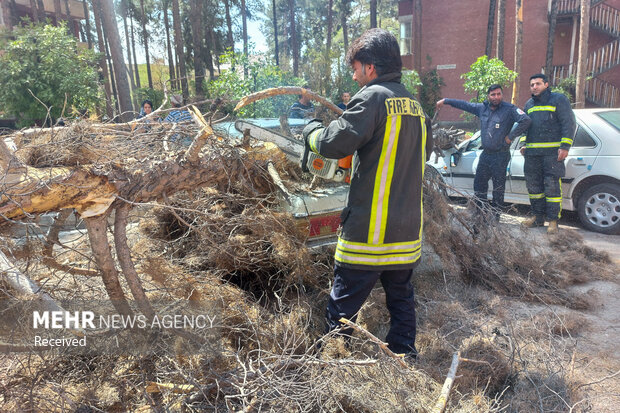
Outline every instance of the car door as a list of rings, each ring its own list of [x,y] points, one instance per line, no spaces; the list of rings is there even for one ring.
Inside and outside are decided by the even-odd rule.
[[[462,143],[459,148],[460,156],[456,165],[451,167],[452,184],[456,191],[457,191],[464,195],[466,194],[473,195],[473,182],[479,159],[481,152],[481,143],[480,132],[476,132],[472,137],[472,138]]]

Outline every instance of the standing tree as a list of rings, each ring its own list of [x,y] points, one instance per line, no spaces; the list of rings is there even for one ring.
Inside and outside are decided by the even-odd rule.
[[[465,92],[477,96],[471,101],[482,102],[487,97],[486,88],[492,84],[500,84],[504,88],[510,85],[516,77],[517,73],[507,68],[502,60],[494,58],[490,59],[485,55],[478,58],[470,67],[470,71],[461,75],[461,78],[465,80],[464,85]]]
[[[203,63],[204,59],[203,54],[203,43],[202,20],[202,10],[203,0],[192,0],[191,7],[191,23],[194,60],[193,58],[195,77],[195,88],[197,97],[200,101],[204,97],[203,84],[205,73]]]
[[[248,44],[247,21],[247,13],[246,2],[245,0],[241,0],[241,5],[242,27],[243,49],[243,53],[246,58],[248,55]],[[244,77],[247,78],[248,74],[247,60],[244,58]]]
[[[105,0],[100,2],[103,25],[105,31],[110,45],[110,50],[114,67],[116,84],[118,93],[121,120],[128,121],[133,118],[133,106],[131,100],[129,83],[127,77],[125,64],[122,52],[122,48],[113,6],[111,2]]]
[[[326,39],[325,58],[326,65],[325,78],[329,84],[331,82],[331,60],[332,40],[333,18],[332,7],[333,9],[333,0],[328,0],[327,20],[326,35]],[[322,93],[325,93],[325,90],[322,90]]]
[[[135,13],[135,9],[132,7],[130,9],[130,27],[131,45],[132,53],[134,57],[133,61],[134,63],[134,68],[136,87],[141,89],[141,82],[138,63],[137,62],[137,57],[135,44],[134,17]]]
[[[26,27],[15,27],[12,35],[14,39],[3,46],[4,50],[0,57],[0,110],[15,116],[18,120],[18,126],[30,126],[36,122],[41,123],[50,115],[54,120],[64,115],[62,111],[72,107],[81,108],[93,108],[99,98],[98,94],[99,88],[95,53],[89,49],[78,48],[75,37],[68,34],[63,23],[59,28],[49,25],[30,25]]]
[[[370,28],[376,28],[377,26],[377,0],[370,0]]]
[[[174,35],[174,40],[178,62],[179,74],[183,96],[186,100],[189,96],[189,91],[187,79],[187,73],[185,63],[185,56],[183,46],[183,39],[181,25],[181,20],[179,6],[179,0],[172,0]]]
[[[129,10],[127,4],[127,0],[122,0],[120,4],[123,18],[124,33],[125,35],[127,53],[128,61],[128,68],[129,74],[132,90],[136,88],[134,77],[134,72],[132,64],[132,57],[130,39],[128,26],[127,22],[127,18],[129,13]]]
[[[299,56],[300,54],[298,41],[297,34],[295,18],[295,0],[288,0],[289,8],[289,15],[290,33],[291,49],[293,60],[293,74],[296,78],[299,74]]]
[[[106,62],[106,51],[102,25],[101,12],[99,0],[91,0],[92,2],[93,12],[97,37],[97,41],[99,52],[99,66],[104,79],[104,83],[106,107],[106,115],[111,119],[114,115],[114,111],[112,103],[112,89],[110,79],[110,74]]]
[[[59,26],[61,22],[62,18],[61,19],[62,14],[61,7],[61,1],[59,0],[54,0],[53,4],[54,8],[55,22],[56,26]]]
[[[153,89],[153,83],[150,62],[149,46],[148,37],[148,33],[146,28],[146,24],[147,16],[144,5],[144,0],[140,0],[141,23],[142,29],[142,38],[144,47],[146,63],[147,73],[149,88]]]
[[[274,43],[275,49],[274,54],[277,67],[278,65],[279,67],[279,57],[278,36],[276,6],[276,0],[272,0],[273,21],[274,31]]]
[[[577,69],[575,105],[576,108],[585,108],[585,97],[586,69],[588,46],[590,10],[590,0],[581,0],[581,17],[580,24],[579,47],[579,53]]]
[[[234,40],[233,35],[232,22],[230,10],[230,6],[231,0],[224,0],[225,12],[225,19],[227,28],[226,35],[226,40],[225,47],[228,48],[234,49]]]
[[[490,0],[489,7],[489,12],[487,30],[485,50],[485,55],[491,56],[493,39],[494,25],[495,12],[496,4],[496,0]]]
[[[33,22],[37,23],[41,21],[40,16],[40,12],[36,3],[35,0],[30,0],[30,8],[32,12],[32,14]]]
[[[341,21],[341,25],[343,32],[343,45],[345,53],[348,51],[348,31],[347,18],[350,13],[350,0],[341,0],[341,8],[340,13]]]
[[[414,0],[413,32],[414,40],[413,39],[414,46],[413,50],[414,58],[414,69],[419,73],[421,73],[422,67],[422,4],[422,0]]]
[[[178,88],[176,78],[174,55],[173,56],[172,47],[170,33],[170,28],[169,17],[168,13],[170,5],[170,0],[162,0],[162,10],[163,14],[165,31],[166,39],[166,45],[168,60],[169,74],[171,82],[171,87],[174,89]]]
[[[503,60],[504,50],[505,21],[505,0],[498,0],[498,10],[497,33],[496,56],[499,60]]]
[[[517,75],[514,80],[511,101],[514,105],[518,105],[519,95],[519,82],[520,78],[519,73],[521,70],[522,46],[523,38],[523,4],[524,0],[516,0],[515,17],[515,43],[514,66],[515,71]]]
[[[558,11],[558,0],[552,0],[550,6],[551,8],[549,16],[549,31],[548,36],[545,67],[545,72],[550,78],[553,74],[552,73],[553,66],[552,65],[554,50],[553,51],[554,45],[555,31],[557,19]]]

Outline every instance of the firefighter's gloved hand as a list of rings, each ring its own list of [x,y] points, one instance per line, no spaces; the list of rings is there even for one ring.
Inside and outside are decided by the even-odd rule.
[[[304,139],[304,141],[308,146],[308,139],[311,134],[311,133],[320,128],[324,128],[323,124],[321,120],[316,118],[311,120],[310,121],[304,128],[302,132],[302,135]]]
[[[303,128],[302,134],[304,141],[304,151],[300,160],[300,166],[303,172],[309,172],[307,165],[310,150],[309,138],[311,134],[315,131],[319,129],[323,129],[324,127],[322,123],[319,119],[313,119]]]

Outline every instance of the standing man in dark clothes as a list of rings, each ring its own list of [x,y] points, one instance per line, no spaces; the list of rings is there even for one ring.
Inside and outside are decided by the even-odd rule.
[[[351,96],[349,92],[343,92],[341,96],[341,98],[342,102],[337,105],[340,109],[345,110],[347,105],[349,102],[351,98]]]
[[[400,82],[402,65],[398,42],[392,34],[382,29],[370,29],[352,43],[347,54],[347,60],[353,70],[353,78],[362,88],[352,98],[342,116],[325,128],[320,121],[313,120],[304,128],[303,135],[307,145],[314,152],[333,159],[341,159],[356,152],[347,206],[341,214],[341,228],[335,255],[335,277],[327,308],[328,329],[339,329],[341,317],[353,320],[376,283],[380,279],[386,294],[386,304],[391,316],[391,324],[386,339],[391,350],[415,358],[417,354],[415,346],[416,324],[412,275],[421,255],[422,223],[422,186],[425,163],[432,149],[431,123],[420,105]],[[345,329],[342,334],[351,334],[351,329]]]
[[[525,133],[530,125],[531,120],[524,112],[514,105],[503,101],[503,91],[501,85],[493,84],[487,88],[487,99],[482,103],[475,103],[454,99],[443,99],[437,102],[436,106],[439,111],[444,104],[472,113],[480,118],[481,143],[483,151],[480,157],[474,180],[474,192],[481,206],[487,202],[488,183],[491,178],[493,185],[493,198],[492,205],[495,210],[495,219],[499,220],[500,212],[504,206],[504,197],[507,167],[510,160],[510,145],[513,140]],[[512,131],[515,121],[519,125]]]
[[[302,119],[307,118],[313,118],[315,113],[315,108],[308,94],[302,93],[299,97],[298,102],[294,103],[291,107],[289,111],[289,117],[292,118]],[[304,85],[301,89],[310,90],[308,85]]]
[[[533,216],[522,223],[527,227],[536,227],[543,226],[546,219],[549,223],[547,233],[557,233],[558,229],[557,221],[560,217],[562,202],[561,179],[565,174],[565,168],[564,161],[573,142],[576,130],[576,120],[569,101],[563,94],[551,92],[547,78],[544,74],[536,74],[530,77],[530,87],[532,96],[526,103],[524,109],[531,118],[532,122],[527,134],[525,147],[521,149],[524,159],[524,172]]]

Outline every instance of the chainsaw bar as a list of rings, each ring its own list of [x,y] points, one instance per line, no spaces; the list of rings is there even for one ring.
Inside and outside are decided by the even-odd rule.
[[[248,128],[249,133],[252,138],[262,141],[271,142],[277,146],[294,162],[298,162],[304,151],[304,143],[292,137],[287,136],[271,130],[266,129],[242,120],[237,120],[235,123],[235,128],[242,133]]]

